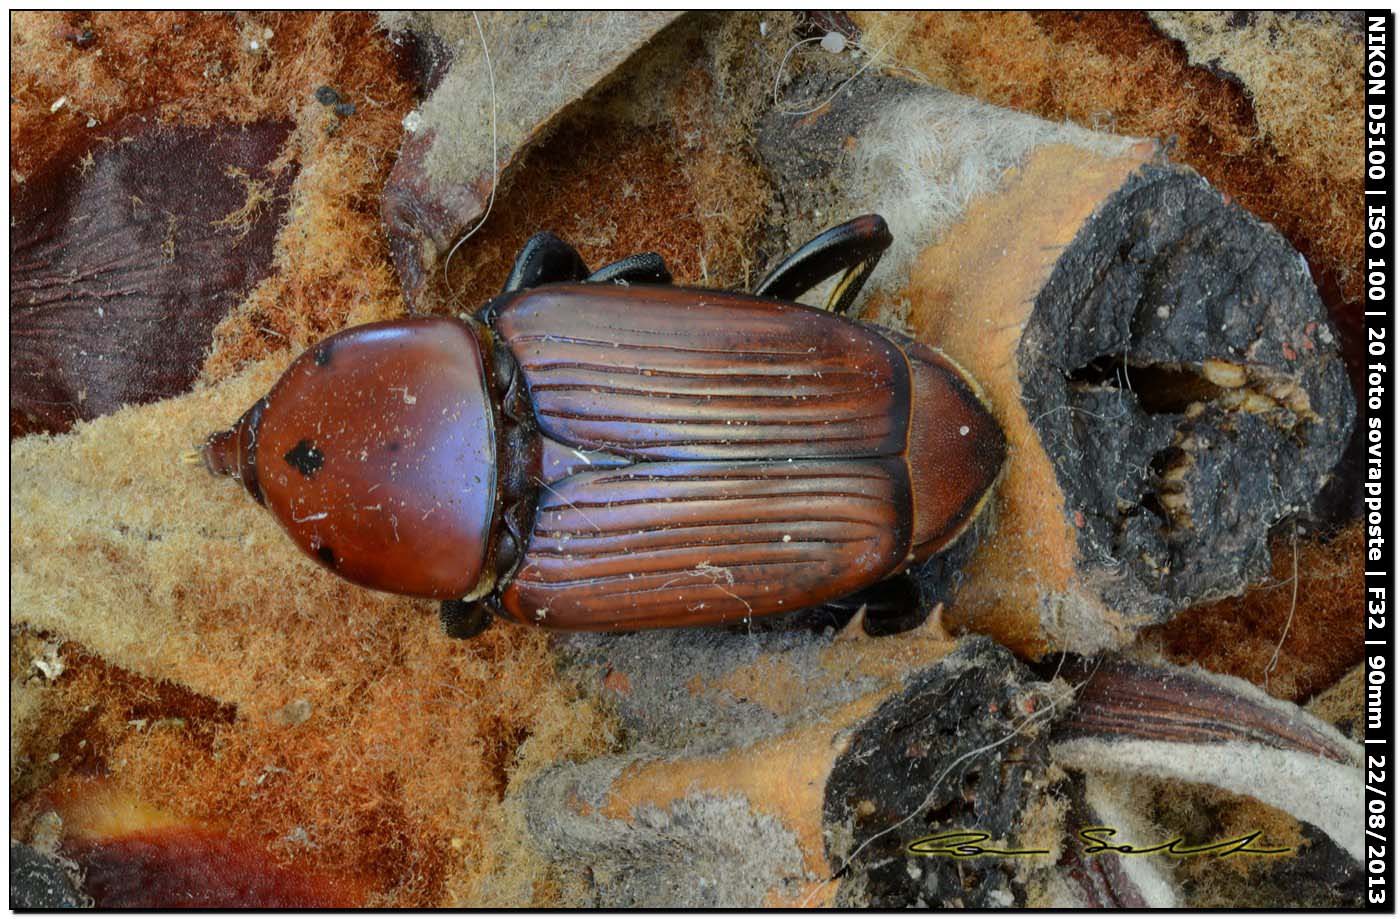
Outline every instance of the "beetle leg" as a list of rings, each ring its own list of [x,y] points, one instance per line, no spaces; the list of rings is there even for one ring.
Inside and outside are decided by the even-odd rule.
[[[827,298],[826,309],[839,314],[846,313],[865,282],[892,241],[889,229],[882,217],[873,214],[859,217],[825,231],[799,248],[768,274],[753,291],[756,295],[786,300],[794,300],[840,271],[846,271]]]
[[[604,266],[586,278],[587,283],[635,283],[668,284],[672,283],[672,277],[662,257],[653,251],[627,257]]]
[[[439,612],[441,624],[446,635],[453,638],[468,639],[480,634],[490,625],[493,618],[493,611],[487,603],[482,601],[447,600],[441,603]]]
[[[922,624],[930,612],[930,607],[924,603],[918,582],[907,572],[903,572],[841,599],[827,603],[822,608],[835,614],[846,613],[853,615],[864,608],[863,627],[866,634],[873,637],[892,635],[908,631]]]
[[[508,293],[550,283],[580,281],[589,275],[589,269],[574,248],[550,232],[545,231],[536,234],[527,241],[518,254],[511,272],[502,291]]]

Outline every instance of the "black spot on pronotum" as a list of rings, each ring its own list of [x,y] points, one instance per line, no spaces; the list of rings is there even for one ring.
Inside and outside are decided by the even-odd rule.
[[[313,359],[316,366],[324,367],[330,363],[331,357],[331,348],[327,345],[323,344],[316,347],[313,353]]]
[[[388,443],[388,450],[391,452],[398,452],[401,448],[401,443],[396,441]]]
[[[333,568],[337,565],[337,560],[334,552],[329,546],[323,545],[315,550],[318,557],[328,566]]]
[[[312,477],[316,471],[320,469],[324,462],[324,457],[314,444],[304,439],[297,443],[295,447],[284,456],[285,460],[304,476],[308,478]]]

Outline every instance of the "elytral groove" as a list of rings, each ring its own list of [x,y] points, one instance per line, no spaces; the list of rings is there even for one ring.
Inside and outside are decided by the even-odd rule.
[[[677,345],[646,344],[635,342],[626,342],[627,350],[636,350],[715,355],[726,359],[764,357],[793,357],[811,359],[811,352],[804,350],[748,350],[733,347],[713,348],[684,347]],[[569,344],[611,348],[617,347],[617,340],[588,339],[576,336],[564,336],[556,334],[523,334],[512,337],[512,345],[531,342],[544,342],[552,344]]]

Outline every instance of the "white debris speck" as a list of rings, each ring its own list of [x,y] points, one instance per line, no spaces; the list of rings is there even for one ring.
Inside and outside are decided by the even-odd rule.
[[[313,708],[309,700],[299,698],[288,703],[272,714],[273,721],[279,724],[287,726],[295,726],[306,722],[311,716]]]
[[[784,534],[781,540],[785,543],[791,543],[792,538],[790,534]]]
[[[970,432],[970,426],[964,425],[959,427],[959,434],[962,436],[967,436]]]
[[[58,98],[55,102],[53,102],[50,109],[51,113],[55,113],[65,105],[68,101],[68,97],[64,95]]]
[[[417,110],[410,112],[404,116],[402,123],[404,130],[410,133],[416,133],[421,126],[422,118]]]
[[[300,826],[296,826],[282,839],[290,844],[302,846],[309,849],[319,849],[319,846],[313,842],[304,827]]]
[[[55,643],[48,643],[43,646],[39,657],[32,660],[31,665],[41,673],[46,680],[53,681],[64,672],[66,666],[59,655],[59,645]]]
[[[838,54],[844,51],[846,47],[846,38],[842,33],[834,31],[829,31],[822,39],[820,43],[823,50],[833,54]]]

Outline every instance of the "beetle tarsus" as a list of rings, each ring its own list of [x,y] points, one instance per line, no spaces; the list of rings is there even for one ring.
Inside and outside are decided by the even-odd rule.
[[[550,283],[582,281],[590,275],[589,269],[575,248],[547,230],[533,235],[520,250],[502,293],[510,293]]]
[[[662,257],[653,251],[630,256],[604,266],[586,278],[589,283],[633,283],[672,284],[672,277]]]
[[[445,634],[450,637],[460,639],[469,639],[481,634],[491,623],[494,617],[492,612],[486,603],[478,601],[448,600],[440,604],[440,620]]]
[[[827,230],[800,247],[768,274],[754,290],[755,295],[786,300],[795,300],[841,270],[846,272],[830,294],[825,308],[837,314],[845,314],[893,239],[885,221],[877,214],[862,216]]]

